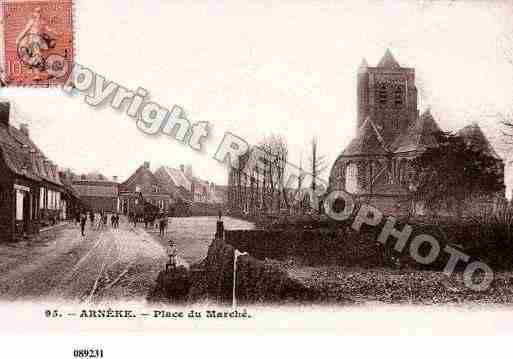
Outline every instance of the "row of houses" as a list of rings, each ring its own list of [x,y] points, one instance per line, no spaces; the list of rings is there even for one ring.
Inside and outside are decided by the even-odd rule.
[[[226,192],[226,187],[216,185],[193,176],[191,171],[183,165],[178,169],[167,166],[162,166],[155,171],[150,170],[150,162],[144,162],[126,181],[119,183],[117,177],[108,178],[99,173],[95,173],[79,176],[72,174],[72,185],[88,208],[96,212],[106,211],[127,214],[134,212],[137,207],[141,205],[141,201],[148,203],[162,211],[179,215],[187,214],[193,208],[217,208],[225,202]]]
[[[63,170],[50,160],[33,141],[26,123],[15,127],[11,122],[11,106],[9,102],[0,102],[0,241],[12,241],[18,238],[36,234],[44,227],[55,225],[60,221],[72,219],[80,211],[106,211],[127,214],[134,211],[138,205],[149,204],[160,210],[177,215],[196,214],[191,209],[203,211],[217,209],[226,199],[226,186],[219,186],[192,175],[192,168],[181,165],[179,169],[163,166],[152,173],[149,162],[145,162],[125,181],[120,183],[116,177],[108,178],[99,173],[77,175],[70,170]]]
[[[1,101],[0,106],[0,241],[13,240],[20,236],[38,233],[41,227],[52,225],[63,219],[70,218],[80,205],[78,195],[69,179],[40,149],[31,139],[28,126],[23,124],[17,128],[10,123],[10,103]]]

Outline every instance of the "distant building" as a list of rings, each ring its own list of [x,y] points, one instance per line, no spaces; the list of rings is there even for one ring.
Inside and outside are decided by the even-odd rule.
[[[104,211],[113,212],[119,211],[119,198],[117,178],[115,177],[111,180],[99,173],[90,173],[92,174],[72,175],[72,187],[78,194],[82,202],[87,209],[96,212],[100,212]]]
[[[60,179],[57,166],[49,160],[30,138],[28,126],[22,124],[19,129],[10,124],[10,103],[4,101],[0,106],[0,240],[14,240],[19,235],[38,233],[41,226],[55,223],[65,217],[66,209],[70,204],[72,197],[65,196],[64,186]]]
[[[168,193],[172,194],[172,201],[175,202],[179,201],[188,202],[192,202],[193,198],[192,193],[192,181],[186,176],[183,164],[180,169],[176,169],[168,166],[162,166],[155,172],[155,176],[160,180],[164,188]]]
[[[417,92],[414,69],[400,66],[388,49],[376,68],[370,67],[364,59],[357,73],[357,134],[336,160],[332,168],[329,181],[330,190],[341,189],[353,194],[357,198],[380,209],[385,213],[404,214],[410,213],[425,214],[428,205],[421,200],[413,204],[410,189],[412,170],[411,162],[427,149],[438,145],[435,133],[441,130],[428,109],[420,117],[417,105]],[[505,168],[503,163],[477,125],[472,125],[461,130],[460,135],[475,143],[485,151],[497,159],[499,167]],[[496,193],[501,198],[504,194]]]
[[[121,213],[128,214],[135,211],[143,205],[142,200],[154,206],[163,211],[169,211],[172,200],[172,196],[159,179],[150,169],[150,162],[144,162],[128,179],[119,186],[120,207]]]
[[[155,174],[168,189],[171,193],[175,193],[183,199],[195,203],[200,203],[219,204],[223,203],[226,196],[226,188],[222,186],[218,186],[211,182],[206,181],[192,175],[192,167],[181,165],[179,169],[172,168],[167,166],[163,166],[158,169]]]

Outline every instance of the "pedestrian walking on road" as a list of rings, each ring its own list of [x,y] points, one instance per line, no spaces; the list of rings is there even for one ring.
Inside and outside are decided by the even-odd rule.
[[[94,228],[95,220],[95,216],[93,211],[90,211],[89,213],[89,217],[91,224],[91,228]]]
[[[160,219],[159,222],[159,235],[162,237],[164,237],[166,229],[168,225],[168,221],[167,217],[163,215]]]
[[[83,237],[85,236],[85,229],[87,218],[86,214],[84,213],[83,213],[79,215],[80,221],[80,225],[82,238]]]

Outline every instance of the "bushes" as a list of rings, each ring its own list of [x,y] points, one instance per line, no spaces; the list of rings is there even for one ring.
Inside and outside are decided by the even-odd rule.
[[[238,258],[236,283],[237,293],[237,299],[239,303],[249,303],[288,302],[317,301],[321,296],[317,291],[306,287],[297,281],[290,278],[286,273],[276,266],[256,259],[250,256],[242,256]],[[221,303],[230,304],[232,300],[234,247],[221,240],[217,239],[212,242],[205,260],[200,265],[203,275],[198,275],[191,285],[189,300],[194,301],[203,298],[209,298]]]
[[[149,301],[157,301],[166,299],[175,302],[186,302],[191,284],[191,274],[185,267],[181,266],[171,270],[160,272],[157,278],[155,287],[153,291],[149,296]]]
[[[262,260],[268,258],[282,261],[292,259],[309,266],[324,265],[357,265],[365,267],[373,267],[385,265],[383,246],[375,240],[376,234],[370,231],[358,233],[343,227],[337,228],[325,228],[294,230],[242,230],[225,232],[226,241],[241,251],[246,251],[256,258]]]

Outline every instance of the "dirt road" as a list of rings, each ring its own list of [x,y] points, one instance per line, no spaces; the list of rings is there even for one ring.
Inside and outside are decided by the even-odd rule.
[[[151,288],[158,273],[165,265],[167,259],[165,251],[162,245],[141,228],[132,228],[126,221],[122,221],[118,230],[108,227],[100,231],[87,227],[85,238],[80,235],[78,227],[71,225],[67,225],[48,234],[44,234],[38,241],[0,247],[0,300],[45,300],[64,299],[73,301],[90,302],[121,299],[126,300],[143,300]]]
[[[179,260],[192,264],[204,258],[216,229],[216,217],[211,217],[170,218],[168,229],[164,238],[158,237],[158,229],[145,229],[144,224],[140,224],[135,228],[123,217],[118,230],[108,227],[99,231],[88,226],[85,238],[81,237],[78,227],[70,224],[43,234],[39,240],[0,245],[0,300],[25,300],[48,301],[65,299],[73,302],[126,301],[145,301],[147,295],[155,283],[155,279],[168,260],[165,248],[171,238],[177,248]],[[252,223],[230,218],[224,218],[225,229],[248,229],[253,227]]]

